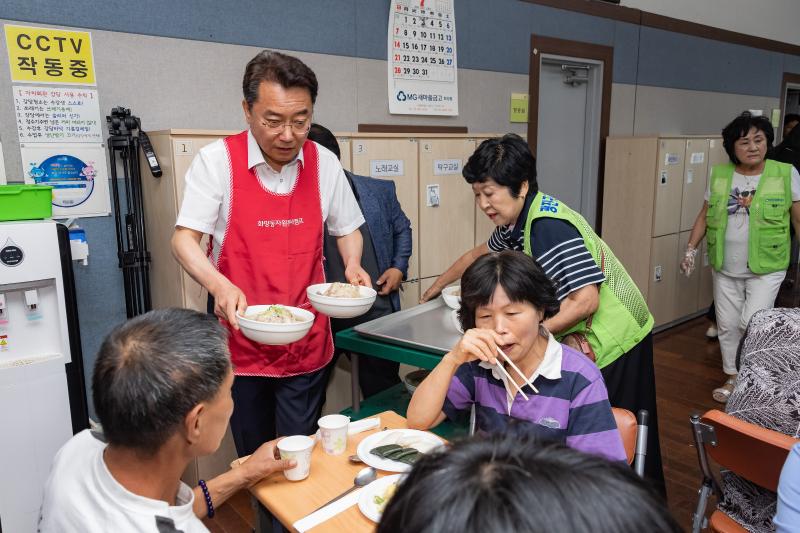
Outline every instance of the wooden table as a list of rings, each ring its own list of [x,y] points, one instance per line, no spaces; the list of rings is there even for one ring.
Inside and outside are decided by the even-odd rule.
[[[364,432],[349,437],[347,450],[344,454],[336,456],[326,455],[320,444],[316,445],[312,453],[310,476],[302,481],[288,481],[282,473],[276,473],[265,479],[250,489],[252,495],[291,531],[295,531],[292,527],[293,523],[306,516],[319,507],[352,486],[356,473],[367,465],[350,463],[348,457],[356,452],[358,444],[365,438],[386,427],[393,429],[407,429],[406,419],[392,411],[386,411],[375,416],[380,416],[380,427],[374,430]],[[353,506],[312,529],[313,533],[336,532],[346,531],[350,533],[372,532],[377,525],[362,514],[357,505]],[[378,471],[378,476],[382,477],[392,473]]]

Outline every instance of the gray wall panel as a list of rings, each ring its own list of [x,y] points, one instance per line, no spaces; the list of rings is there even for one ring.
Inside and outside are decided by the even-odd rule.
[[[613,44],[614,50],[613,81],[616,83],[635,84],[637,76],[640,26],[622,22],[617,22],[615,26],[615,31]]]
[[[456,0],[459,64],[462,68],[527,74],[530,35],[534,33],[548,36],[615,46],[614,82],[769,96],[776,96],[775,78],[787,62],[782,54],[650,28],[642,28],[640,40],[639,26],[515,0]],[[222,4],[209,0],[175,0],[168,2],[149,0],[127,3],[74,0],[68,3],[51,0],[7,0],[0,5],[0,18],[153,35],[375,59],[386,58],[386,33],[389,2],[373,0],[307,0],[291,2],[244,0]],[[800,58],[792,56],[791,64],[796,66]]]
[[[800,56],[796,56],[787,54],[783,54],[783,71],[798,74],[800,74]]]
[[[355,14],[356,56],[361,58],[386,59],[387,55],[387,37],[389,2],[376,2],[372,0],[355,0]],[[339,4],[345,2],[342,0],[338,0]]]
[[[93,0],[72,0],[68,2],[53,0],[5,0],[0,5],[0,18],[132,33],[226,43],[330,53],[340,55],[355,55],[355,4],[353,0],[313,0],[291,1],[265,0],[236,0],[229,2],[220,2],[213,0],[141,0],[134,2],[100,2]],[[378,5],[384,2],[371,2],[375,6],[368,9],[379,11]]]
[[[634,128],[634,135],[661,134],[696,134],[719,133],[723,127],[742,111],[748,109],[761,109],[768,117],[772,108],[777,108],[780,100],[770,97],[716,93],[652,87],[639,85],[637,89]]]
[[[609,131],[609,135],[616,136],[629,136],[633,134],[633,130],[636,92],[636,86],[634,85],[613,83],[612,90]]]
[[[780,80],[781,60],[783,54],[691,36],[677,34],[653,28],[642,27],[637,84],[684,89],[700,89],[725,93],[748,94],[774,97],[780,92],[776,80]]]

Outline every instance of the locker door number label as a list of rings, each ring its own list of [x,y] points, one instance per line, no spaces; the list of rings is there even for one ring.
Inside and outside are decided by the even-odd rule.
[[[675,165],[679,163],[680,159],[679,154],[675,153],[667,153],[665,156],[665,165]]]
[[[364,143],[359,142],[354,145],[354,153],[357,154],[361,154],[366,153],[366,147]]]
[[[404,175],[404,160],[370,160],[370,177],[395,177]]]
[[[696,152],[691,154],[690,161],[691,164],[701,164],[704,162],[705,158],[705,153],[703,152]]]
[[[174,140],[174,152],[176,156],[184,156],[193,155],[193,142],[188,140]]]
[[[434,175],[440,176],[445,175],[461,175],[462,169],[462,161],[459,159],[445,159],[441,160],[435,160],[433,167]]]

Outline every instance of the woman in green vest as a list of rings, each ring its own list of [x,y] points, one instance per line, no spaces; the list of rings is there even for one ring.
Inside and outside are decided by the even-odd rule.
[[[476,203],[497,227],[489,240],[464,254],[423,294],[422,302],[436,297],[444,287],[460,278],[466,268],[482,255],[509,249],[523,252],[537,260],[547,275],[557,286],[560,311],[542,323],[560,341],[579,350],[595,361],[605,380],[611,405],[635,412],[645,408],[650,414],[646,475],[663,491],[663,475],[658,437],[652,335],[653,319],[640,292],[613,253],[582,217],[558,200],[539,191],[536,176],[536,162],[526,142],[518,135],[508,134],[501,138],[488,139],[480,145],[464,167],[463,175],[474,191]]]
[[[752,315],[758,310],[772,307],[789,264],[791,247],[790,222],[797,231],[800,226],[800,176],[793,166],[766,158],[774,139],[773,127],[766,118],[744,112],[722,130],[723,144],[731,162],[712,167],[704,203],[695,222],[680,269],[688,275],[692,272],[698,246],[704,235],[707,241],[708,259],[713,269],[714,297],[719,338],[726,381],[713,391],[714,400],[725,403],[734,389],[737,374],[736,355],[741,338]]]

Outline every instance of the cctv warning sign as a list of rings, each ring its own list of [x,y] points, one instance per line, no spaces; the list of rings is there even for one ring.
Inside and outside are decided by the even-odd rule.
[[[28,82],[91,85],[96,85],[91,37],[89,32],[70,31],[57,29],[5,25],[5,32],[12,82]]]

